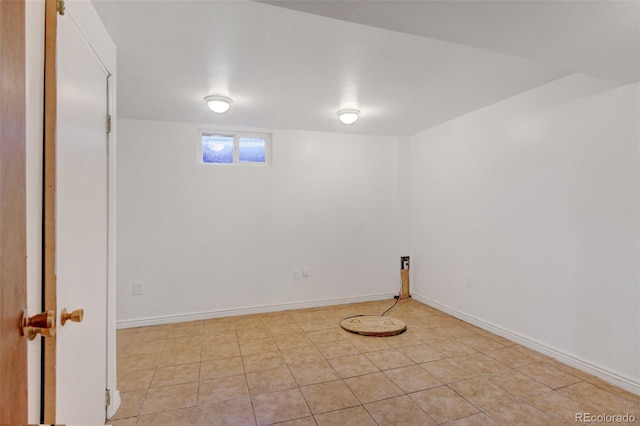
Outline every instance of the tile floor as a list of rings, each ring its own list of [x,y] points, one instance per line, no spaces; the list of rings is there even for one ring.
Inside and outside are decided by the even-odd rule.
[[[346,332],[338,326],[343,317],[358,314],[377,315],[390,306],[391,301],[385,301],[215,319],[118,331],[118,380],[122,403],[116,415],[106,424],[123,425],[328,425],[535,425],[575,424],[575,413],[610,414],[632,414],[640,422],[640,396],[634,395],[522,346],[473,326],[413,300],[404,300],[387,315],[406,321],[408,332],[392,337],[365,337]]]

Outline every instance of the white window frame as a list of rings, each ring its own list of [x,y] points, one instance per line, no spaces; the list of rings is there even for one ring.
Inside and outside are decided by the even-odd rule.
[[[197,142],[198,162],[199,164],[216,166],[236,166],[240,165],[253,166],[271,166],[271,134],[267,133],[251,132],[232,130],[221,130],[199,129]],[[202,140],[204,135],[217,135],[229,137],[233,137],[233,163],[213,163],[205,162],[203,158],[203,145]],[[241,161],[239,157],[239,138],[259,138],[265,140],[265,162]]]

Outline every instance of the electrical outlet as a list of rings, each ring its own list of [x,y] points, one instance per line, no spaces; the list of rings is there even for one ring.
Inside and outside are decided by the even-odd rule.
[[[292,280],[297,280],[299,279],[299,275],[298,271],[293,271],[292,274]]]
[[[144,293],[144,282],[142,281],[136,281],[134,282],[133,283],[133,295],[143,295]]]
[[[471,277],[467,277],[466,283],[466,287],[471,288],[473,283],[473,278]]]

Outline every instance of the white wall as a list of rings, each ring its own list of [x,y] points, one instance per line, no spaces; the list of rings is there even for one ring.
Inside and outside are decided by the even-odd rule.
[[[640,390],[639,223],[639,137],[638,84],[610,90],[610,83],[575,74],[420,133],[411,137],[414,293],[433,303],[515,334],[609,374]],[[472,277],[472,287],[466,287],[467,277]]]
[[[399,256],[403,254],[398,233],[399,183],[406,172],[398,167],[398,161],[407,155],[408,142],[389,137],[361,136],[304,131],[266,130],[273,134],[272,167],[198,165],[197,160],[198,129],[220,127],[171,122],[156,122],[121,119],[118,124],[117,189],[118,221],[117,316],[120,326],[139,325],[142,318],[149,323],[193,318],[196,313],[235,313],[279,307],[291,307],[359,299],[388,297],[399,290]],[[132,296],[132,282],[145,281],[145,295]],[[310,277],[292,281],[292,271],[308,268]]]
[[[42,175],[43,107],[44,81],[42,72],[44,65],[44,0],[25,2],[25,48],[26,57],[25,72],[26,94],[26,161],[27,241],[27,310],[31,316],[41,311],[42,213]],[[29,424],[40,424],[40,354],[41,338],[28,342],[28,388]]]

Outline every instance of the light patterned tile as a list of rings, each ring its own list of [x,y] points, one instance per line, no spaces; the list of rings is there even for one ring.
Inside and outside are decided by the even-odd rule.
[[[313,417],[309,416],[310,417],[305,417],[297,419],[279,423],[276,424],[279,426],[316,426],[317,424]]]
[[[424,345],[418,345],[400,348],[397,350],[416,363],[421,363],[438,360],[446,357],[445,355],[428,345],[422,344]]]
[[[192,337],[180,337],[178,338],[164,339],[164,347],[163,352],[178,351],[182,350],[186,348],[200,348],[202,345],[202,339],[195,339]]]
[[[205,324],[201,341],[204,346],[207,343],[219,344],[228,343],[238,343],[237,333],[234,331],[219,331],[209,330]]]
[[[311,413],[299,389],[289,389],[270,393],[262,394],[252,397],[253,405],[258,425],[261,426],[310,416]]]
[[[440,387],[420,391],[409,395],[412,399],[438,423],[443,423],[472,415],[480,411],[452,390],[445,385]]]
[[[198,382],[189,383],[150,389],[145,400],[140,414],[143,415],[160,412],[192,407],[197,405],[198,389]]]
[[[243,357],[244,369],[246,373],[272,369],[276,368],[285,367],[286,365],[282,357],[279,352],[269,352],[265,353],[262,353],[245,356]]]
[[[586,407],[575,401],[555,391],[553,391],[531,397],[524,400],[535,408],[553,419],[568,423],[575,423],[575,413],[585,413],[590,411]]]
[[[241,354],[238,343],[234,342],[222,342],[206,341],[202,346],[201,358],[203,361],[216,359],[220,359],[240,356]]]
[[[129,426],[136,425],[138,420],[138,417],[129,417],[124,419],[118,420],[109,420],[105,423],[106,425],[115,426]]]
[[[323,330],[306,333],[307,337],[315,344],[327,343],[341,340],[345,338],[337,329],[333,328],[334,329]]]
[[[438,341],[443,341],[450,340],[453,338],[447,334],[447,330],[443,327],[433,327],[429,328],[418,328],[416,331],[416,335],[422,342],[427,343],[434,343]]]
[[[244,369],[242,359],[241,357],[233,357],[224,359],[201,362],[200,380],[232,376],[235,375],[244,374]]]
[[[514,396],[500,387],[494,384],[484,377],[477,377],[475,378],[450,384],[449,387],[477,407],[484,411],[488,410],[492,408],[512,402],[515,398]]]
[[[340,379],[339,381],[329,382],[305,386],[300,388],[309,407],[313,414],[317,414],[360,405],[360,402],[347,386]]]
[[[455,357],[473,354],[476,350],[458,341],[454,340],[452,341],[441,341],[429,344],[434,348],[448,357]]]
[[[383,372],[399,387],[406,393],[410,393],[434,387],[441,386],[442,382],[421,367],[416,365],[387,370]]]
[[[271,335],[275,337],[276,336],[286,336],[296,334],[302,334],[302,331],[298,325],[294,324],[284,323],[279,324],[268,325],[268,329]]]
[[[588,373],[570,366],[554,359],[545,362],[551,365],[560,370],[583,380],[588,381],[596,377]]]
[[[267,339],[271,339],[272,336],[269,330],[266,326],[260,326],[262,327],[249,328],[236,331],[239,343],[242,345],[248,343],[252,341],[257,341]]]
[[[332,319],[317,319],[314,320],[303,322],[298,323],[299,328],[306,333],[321,330],[325,330],[335,328],[336,324],[336,321]]]
[[[479,413],[473,415],[456,420],[446,423],[447,426],[499,426],[496,422],[485,414],[483,413]]]
[[[361,426],[376,425],[375,421],[363,407],[359,406],[330,412],[314,416],[318,424],[322,426]]]
[[[432,338],[426,337],[424,341],[432,341],[430,342],[445,340],[450,340],[468,337],[478,336],[474,332],[465,328],[452,324],[448,324],[441,327],[433,328],[428,328],[424,331],[438,332],[436,335],[440,338]],[[418,333],[419,336],[422,333]]]
[[[186,323],[181,324],[171,328],[169,331],[169,335],[168,338],[180,338],[189,337],[199,341],[202,337],[203,331],[203,326],[201,320],[200,322]]]
[[[581,379],[564,372],[546,363],[537,363],[517,367],[518,370],[538,381],[551,388],[556,389],[580,382]]]
[[[640,395],[637,395],[615,386],[600,379],[595,377],[591,377],[588,381],[601,389],[608,391],[637,404],[640,405]]]
[[[112,420],[116,420],[123,419],[130,417],[135,417],[139,415],[143,404],[147,395],[148,390],[144,389],[146,390],[141,390],[121,393],[121,404],[117,412],[112,418]]]
[[[243,356],[261,353],[277,351],[278,348],[273,338],[269,337],[268,338],[258,339],[254,339],[244,342],[240,340],[240,351]]]
[[[373,364],[381,370],[386,370],[415,364],[414,362],[397,349],[389,349],[380,351],[366,353],[365,357],[370,360]]]
[[[466,367],[482,375],[500,372],[501,371],[509,370],[508,366],[484,354],[485,353],[477,353],[456,358],[457,361]]]
[[[307,363],[315,361],[320,361],[324,359],[321,353],[313,346],[306,346],[302,347],[282,350],[280,352],[286,363],[290,365],[295,364]]]
[[[295,364],[288,366],[291,372],[298,385],[302,386],[319,383],[338,380],[340,378],[334,369],[325,359],[321,361],[316,361],[309,363],[299,364]]]
[[[123,335],[129,334],[136,333],[141,329],[137,327],[133,327],[135,328],[128,328],[118,329],[116,332],[116,336],[119,337]]]
[[[318,310],[312,310],[305,309],[301,310],[292,311],[291,315],[294,321],[298,323],[300,322],[313,321],[311,320],[323,319],[323,313]]]
[[[340,357],[359,354],[359,350],[347,340],[342,340],[340,341],[317,344],[316,347],[320,352],[326,359],[330,359]]]
[[[423,342],[409,330],[399,335],[386,337],[385,338],[385,342],[389,344],[390,346],[395,348],[411,346],[422,344]]]
[[[398,387],[382,372],[379,372],[366,375],[345,379],[344,382],[358,399],[364,404],[401,395],[404,392]]]
[[[532,406],[522,401],[518,401],[513,403],[497,407],[485,413],[500,424],[505,425],[527,425],[527,424],[543,426],[555,426],[554,421]]]
[[[191,408],[175,410],[140,416],[136,425],[165,426],[169,426],[182,425],[180,426],[196,425],[197,415],[197,410],[196,406]]]
[[[510,347],[528,356],[537,360],[537,362],[549,362],[554,360],[550,357],[545,355],[523,346],[519,345],[514,345]]]
[[[291,333],[293,334],[279,335],[273,336],[279,349],[282,350],[302,347],[309,346],[313,346],[313,344],[309,338],[305,334],[301,333]]]
[[[136,341],[136,337],[135,333],[124,334],[120,334],[118,333],[116,337],[116,343],[118,347],[123,346],[125,346],[135,342]]]
[[[157,368],[151,382],[151,387],[153,388],[178,384],[183,383],[198,381],[200,373],[200,363],[192,363],[190,364],[184,364]]]
[[[255,372],[246,374],[246,377],[251,395],[256,395],[264,393],[288,389],[296,388],[297,384],[288,368],[285,367]]]
[[[293,317],[289,314],[282,311],[277,313],[277,315],[270,316],[264,319],[264,322],[268,328],[283,326],[288,326],[290,325],[295,326],[295,322]]]
[[[529,397],[534,395],[551,391],[552,389],[524,374],[516,370],[507,370],[487,377],[490,381],[511,393],[521,398]]]
[[[240,375],[200,381],[199,385],[198,400],[198,406],[210,405],[210,404],[249,396],[249,391],[247,385],[247,381],[244,375]]]
[[[247,329],[256,328],[264,328],[266,325],[263,318],[256,316],[247,315],[245,316],[239,316],[235,318],[235,331],[242,331]]]
[[[148,340],[150,341],[133,342],[128,345],[126,351],[123,355],[126,356],[145,355],[143,354],[161,353],[164,348],[164,340]]]
[[[424,426],[435,425],[435,421],[430,417],[408,397],[405,395],[370,403],[365,405],[365,408],[373,418],[377,424],[384,425]]]
[[[502,348],[493,349],[483,352],[488,356],[502,363],[511,367],[515,367],[530,364],[538,362],[533,358],[521,352],[509,347],[504,347]]]
[[[479,374],[468,368],[463,364],[456,359],[458,358],[449,358],[446,359],[420,364],[421,367],[437,378],[445,383],[450,383],[471,378]]]
[[[575,413],[583,412],[640,415],[640,397],[536,352],[407,298],[397,304],[391,315],[408,323],[408,330],[401,335],[382,338],[362,336],[347,332],[338,326],[340,320],[356,312],[377,315],[391,305],[386,301],[372,302],[172,324],[117,331],[118,374],[122,403],[112,422],[116,426],[136,424],[173,425],[256,425],[255,406],[260,425],[273,423],[303,426],[317,424],[406,424],[433,425],[435,421],[449,425],[546,425],[575,424]],[[316,408],[314,417],[308,407],[312,405]]]
[[[371,373],[379,371],[377,367],[363,355],[354,355],[330,360],[329,361],[331,365],[342,378],[347,378]]]
[[[506,338],[502,337],[492,333],[487,333],[489,334],[484,334],[484,337],[488,338],[499,343],[500,343],[505,346],[512,346],[516,345],[516,343]]]
[[[170,337],[170,333],[171,327],[167,328],[161,328],[143,327],[133,338],[135,339],[131,342],[137,344],[155,342],[161,342],[166,338]]]
[[[198,408],[198,415],[197,424],[211,426],[253,426],[256,424],[254,412],[251,399],[246,397],[209,404]]]
[[[171,349],[173,350],[163,352],[159,360],[158,365],[159,367],[163,367],[173,365],[186,364],[200,362],[201,360],[201,347],[190,347],[192,348],[176,349]]]
[[[569,398],[580,403],[592,412],[615,414],[624,414],[626,410],[635,406],[635,403],[600,388],[588,382],[581,382],[557,390],[558,392]]]
[[[155,370],[156,369],[142,370],[133,371],[129,373],[125,374],[118,374],[118,386],[121,393],[133,391],[138,390],[148,389],[154,374]]]
[[[353,335],[353,337],[349,340],[360,352],[364,353],[377,351],[384,350],[392,348],[390,344],[386,342],[384,338],[378,338],[369,336],[365,336]]]

